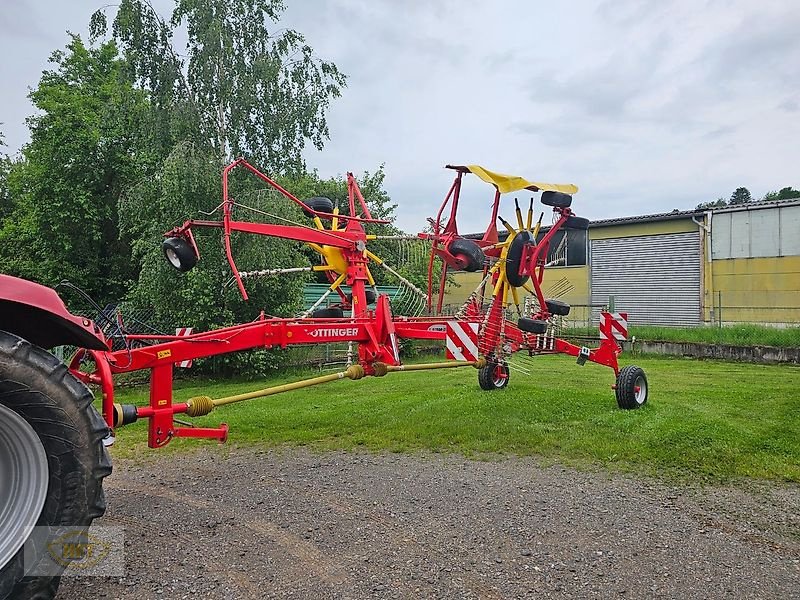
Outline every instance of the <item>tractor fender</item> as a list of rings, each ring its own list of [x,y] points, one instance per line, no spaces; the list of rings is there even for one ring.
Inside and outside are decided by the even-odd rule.
[[[82,348],[97,350],[108,350],[101,330],[89,319],[71,314],[60,297],[53,289],[27,280],[0,274],[0,329],[26,339],[31,343],[46,349],[62,345],[72,345]]]

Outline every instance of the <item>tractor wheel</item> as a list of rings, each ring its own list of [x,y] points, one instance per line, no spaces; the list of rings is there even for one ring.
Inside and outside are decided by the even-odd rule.
[[[328,307],[326,308],[319,308],[315,310],[311,313],[311,318],[343,318],[344,314],[342,307]]]
[[[532,318],[523,317],[518,320],[518,328],[524,332],[536,334],[543,334],[547,332],[548,327],[548,323],[547,321],[531,319]]]
[[[187,272],[193,268],[198,262],[198,257],[190,244],[182,238],[178,237],[171,237],[164,240],[162,244],[162,249],[166,258],[170,265],[182,272]]]
[[[619,408],[627,410],[636,409],[640,407],[646,403],[648,396],[648,385],[646,376],[644,370],[637,366],[630,365],[623,368],[620,372],[616,382],[616,397]]]
[[[505,388],[508,384],[510,375],[508,365],[503,362],[488,362],[486,366],[479,369],[478,374],[478,379],[480,387],[484,390],[493,390]]]
[[[451,254],[459,259],[464,265],[463,270],[467,272],[474,272],[483,268],[485,260],[485,256],[480,246],[472,240],[464,239],[456,239],[452,241],[447,249]]]
[[[332,213],[334,208],[332,200],[326,197],[313,197],[303,201],[312,211],[326,213]],[[307,217],[312,218],[316,215],[313,212],[303,209],[303,212]]]
[[[44,535],[29,539],[31,526],[69,527],[70,532],[85,531],[94,519],[103,515],[106,507],[101,482],[111,471],[111,464],[102,441],[108,432],[107,426],[95,409],[91,392],[70,373],[67,367],[51,354],[11,334],[0,332],[0,472],[4,473],[0,491],[0,599],[48,599],[54,596],[60,581],[59,575],[24,576],[24,570],[35,566],[44,558],[49,569],[56,564],[45,558],[49,541]],[[23,546],[28,541],[27,553]]]
[[[569,304],[565,302],[559,300],[553,299],[546,299],[545,301],[547,308],[550,313],[554,315],[565,316],[569,315],[571,308]]]

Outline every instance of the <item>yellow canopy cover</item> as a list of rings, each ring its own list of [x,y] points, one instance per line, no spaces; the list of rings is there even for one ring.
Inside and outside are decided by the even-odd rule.
[[[500,193],[507,193],[527,189],[533,191],[552,191],[573,194],[578,192],[578,187],[573,184],[555,184],[530,181],[518,176],[508,175],[494,172],[477,165],[466,165],[467,169],[484,181],[493,185],[498,189]]]

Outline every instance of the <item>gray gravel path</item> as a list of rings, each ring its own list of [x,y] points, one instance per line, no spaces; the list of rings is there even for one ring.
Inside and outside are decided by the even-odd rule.
[[[122,578],[63,579],[60,598],[486,598],[800,598],[800,485],[752,482],[728,487],[684,488],[632,477],[543,465],[535,459],[502,459],[487,462],[442,455],[378,455],[341,452],[318,454],[295,448],[267,452],[215,447],[198,453],[149,456],[142,462],[116,460],[114,473],[106,482],[109,509],[101,524],[125,526],[127,575]]]

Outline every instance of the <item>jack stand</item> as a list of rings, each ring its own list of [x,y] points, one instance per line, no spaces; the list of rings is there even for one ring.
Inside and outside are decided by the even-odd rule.
[[[590,357],[590,349],[585,346],[581,347],[581,348],[576,361],[578,365],[583,366],[588,358]]]

